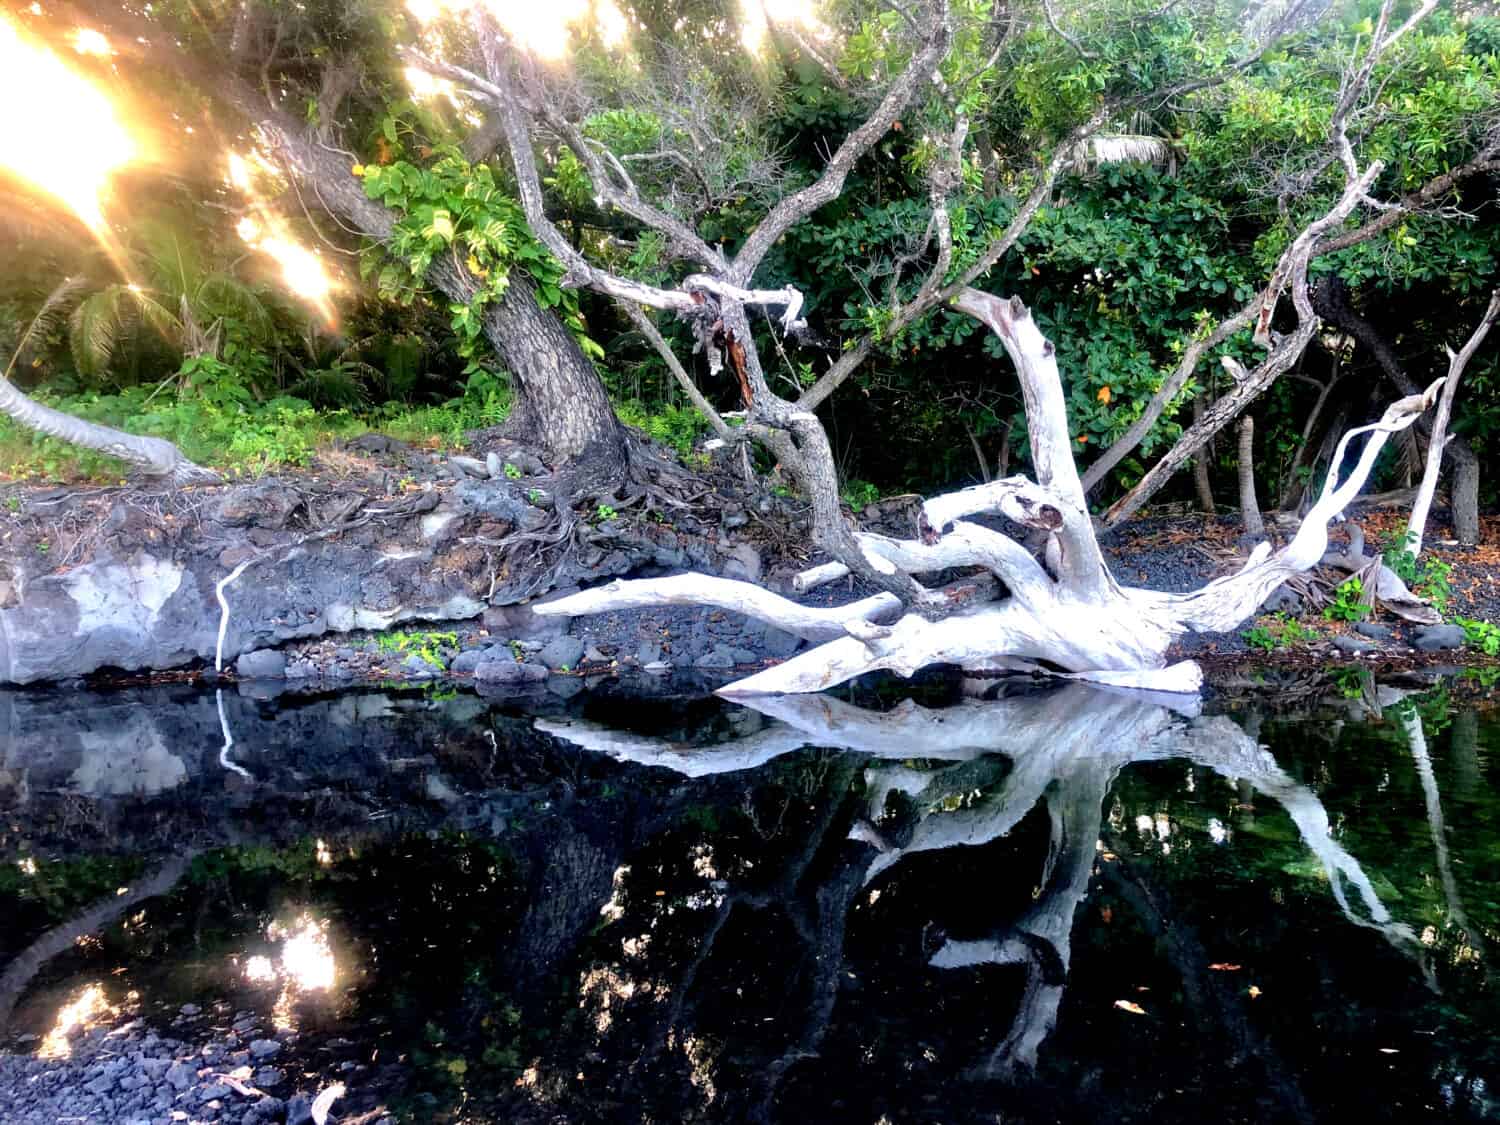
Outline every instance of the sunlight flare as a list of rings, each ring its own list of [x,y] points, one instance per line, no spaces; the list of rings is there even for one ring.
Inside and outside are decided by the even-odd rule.
[[[253,153],[250,158],[230,151],[227,161],[227,178],[234,187],[247,197],[252,212],[237,220],[236,231],[242,241],[252,249],[273,259],[279,267],[281,283],[294,297],[312,307],[330,330],[336,329],[339,320],[333,297],[342,286],[327,268],[321,255],[305,246],[294,236],[285,220],[265,203],[256,184],[256,176],[267,170],[264,161]]]
[[[629,20],[616,0],[554,0],[549,4],[537,4],[524,0],[406,0],[406,10],[425,27],[444,17],[466,14],[479,3],[509,36],[534,56],[549,61],[560,60],[568,54],[575,31],[592,28],[606,49],[615,50],[627,43],[630,27]]]
[[[813,0],[740,0],[741,24],[741,42],[750,53],[758,54],[764,48],[772,25],[782,25],[808,34],[817,40],[827,40],[832,32],[818,17]]]
[[[102,206],[111,176],[141,156],[139,148],[119,119],[112,103],[100,90],[68,68],[55,54],[21,36],[14,26],[0,18],[0,101],[12,107],[27,107],[0,115],[0,167],[29,181],[63,202],[98,236],[107,232]],[[74,46],[83,51],[82,38],[87,33],[103,41],[102,36],[80,30]]]
[[[76,53],[98,57],[110,57],[114,53],[106,37],[101,33],[93,29],[79,27],[69,39]]]

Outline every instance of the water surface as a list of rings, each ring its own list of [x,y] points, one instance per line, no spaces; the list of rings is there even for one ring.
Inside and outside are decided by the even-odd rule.
[[[540,708],[441,691],[266,700],[172,689],[94,696],[9,695],[1,702],[0,1039],[37,1051],[65,1007],[93,987],[111,1004],[164,1021],[184,1003],[253,1011],[317,1044],[350,1043],[355,1057],[400,1064],[381,1095],[412,1121],[1122,1121],[1468,1120],[1494,1117],[1499,1023],[1490,974],[1500,934],[1500,806],[1494,792],[1500,721],[1465,683],[1401,689],[1354,683],[1335,699],[1263,697],[1187,715],[1161,701],[1083,688],[894,703],[884,691],[767,702],[756,708],[600,691]]]

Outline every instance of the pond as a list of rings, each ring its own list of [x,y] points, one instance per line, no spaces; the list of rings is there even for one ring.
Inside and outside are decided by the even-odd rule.
[[[0,1045],[0,1093],[19,1122],[74,1109],[87,1121],[306,1120],[317,1093],[342,1094],[327,1120],[908,1122],[1478,1120],[1500,1116],[1500,1017],[1491,975],[1500,939],[1500,716],[1474,679],[1380,686],[1365,678],[1328,697],[1289,684],[1205,706],[1075,686],[1046,690],[987,686],[981,699],[940,684],[907,699],[883,686],[740,706],[640,685],[601,685],[568,701],[489,700],[449,690],[268,698],[176,687],[98,694],[15,693],[0,701]]]

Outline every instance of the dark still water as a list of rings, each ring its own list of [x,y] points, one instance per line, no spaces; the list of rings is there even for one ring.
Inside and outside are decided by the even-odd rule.
[[[169,690],[0,698],[0,1039],[11,1053],[60,1060],[146,1034],[170,1038],[183,1081],[106,1078],[80,1120],[300,1120],[309,1098],[338,1080],[346,1090],[328,1120],[512,1122],[636,1121],[935,1122],[1478,1120],[1500,1115],[1500,1016],[1493,976],[1500,945],[1500,718],[1473,679],[1402,689],[1355,683],[1330,700],[1271,695],[1192,716],[1152,699],[1074,687],[981,699],[894,700],[872,691],[742,706],[594,691],[540,710],[443,691],[265,699]],[[22,1093],[0,1089],[0,1122],[27,1118]],[[141,1051],[104,1054],[124,1074]]]

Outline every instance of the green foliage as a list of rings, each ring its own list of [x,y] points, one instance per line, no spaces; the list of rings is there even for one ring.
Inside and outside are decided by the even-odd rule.
[[[1452,597],[1451,582],[1452,567],[1449,563],[1429,553],[1419,561],[1404,547],[1404,541],[1399,540],[1383,550],[1382,556],[1385,565],[1412,589],[1414,593],[1430,602],[1440,614],[1446,614]]]
[[[1357,576],[1353,576],[1335,589],[1333,601],[1323,609],[1323,614],[1326,619],[1346,622],[1363,620],[1370,612],[1370,607],[1362,603],[1364,592],[1362,580]]]
[[[596,523],[603,523],[614,519],[618,514],[614,508],[606,504],[600,503],[597,508],[592,522]]]
[[[415,632],[395,631],[379,635],[375,640],[379,651],[404,658],[413,654],[436,669],[443,670],[448,666],[442,650],[456,648],[458,641],[456,632],[419,631]]]
[[[519,203],[499,188],[488,165],[471,166],[457,154],[448,154],[424,169],[402,160],[388,165],[355,166],[367,195],[401,214],[384,250],[371,249],[364,258],[361,271],[367,279],[373,274],[382,297],[409,303],[439,254],[459,262],[475,292],[468,302],[450,304],[451,323],[463,355],[474,355],[484,334],[485,308],[503,297],[512,282],[512,270],[528,278],[543,309],[556,309],[590,358],[601,359],[604,351],[585,332],[575,291],[561,288],[562,268],[528,229]],[[381,263],[387,253],[406,267],[389,262]]]
[[[1318,633],[1284,613],[1276,613],[1262,620],[1250,629],[1242,632],[1242,636],[1251,647],[1268,653],[1301,645],[1318,639]]]
[[[182,388],[177,395],[155,395],[146,387],[130,387],[113,394],[90,392],[59,398],[40,393],[38,399],[87,420],[172,441],[191,459],[239,473],[259,474],[277,465],[306,465],[317,446],[360,427],[353,417],[340,412],[319,415],[306,401],[282,395],[263,402],[255,402],[233,371],[218,361],[199,357],[185,361],[180,374]],[[0,419],[0,467],[11,477],[55,479],[69,476],[93,479],[119,478],[126,468],[112,458],[73,447]]]
[[[615,403],[615,412],[620,421],[641,431],[653,440],[674,450],[679,458],[686,458],[692,453],[695,443],[711,429],[707,421],[694,407],[663,404],[653,410],[638,399]]]
[[[1463,628],[1467,644],[1478,649],[1487,655],[1494,656],[1500,655],[1500,625],[1484,620],[1460,618],[1455,621]]]
[[[881,494],[879,488],[870,482],[856,479],[846,481],[841,491],[841,500],[857,513],[879,500]]]

